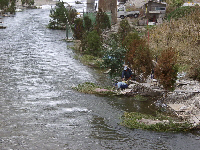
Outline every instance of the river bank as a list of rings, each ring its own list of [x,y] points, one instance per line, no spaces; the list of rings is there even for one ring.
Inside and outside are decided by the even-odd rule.
[[[156,106],[159,102],[159,107],[163,107],[168,111],[169,111],[178,118],[182,120],[182,121],[189,122],[195,128],[200,128],[200,83],[197,81],[190,79],[185,76],[183,77],[179,77],[178,81],[177,79],[175,90],[172,92],[168,92],[167,96],[165,90],[157,86],[156,87],[152,86],[153,82],[151,81],[147,81],[147,83],[142,83],[144,87],[145,86],[148,87],[149,91],[144,93],[145,92],[140,91],[140,93],[144,94],[148,93],[149,94],[153,94],[159,91],[163,96],[162,98],[158,100],[155,104]],[[106,30],[103,34],[104,39],[108,39],[109,35],[112,33],[117,33],[121,19],[118,19],[118,21],[116,25],[112,25],[111,30],[107,31]],[[134,23],[138,20],[128,18],[129,24],[130,24],[136,29],[142,31],[146,30],[144,26],[135,26]],[[134,89],[130,87],[126,90],[121,92],[121,94],[130,95],[133,93]],[[75,49],[81,49],[80,44],[80,42],[75,42]],[[152,92],[150,91],[153,90]]]

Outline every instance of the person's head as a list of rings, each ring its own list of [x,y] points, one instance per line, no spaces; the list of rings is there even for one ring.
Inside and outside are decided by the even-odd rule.
[[[115,83],[114,86],[117,87],[117,83]]]
[[[114,88],[118,88],[117,83],[115,83],[114,86]]]

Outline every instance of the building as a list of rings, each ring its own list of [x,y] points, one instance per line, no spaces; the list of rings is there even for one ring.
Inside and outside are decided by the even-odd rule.
[[[182,5],[184,6],[198,6],[196,5],[200,6],[200,2],[187,2]]]
[[[148,20],[148,22],[162,23],[162,18],[164,18],[166,13],[166,8],[167,4],[165,2],[157,1],[150,0],[145,4],[144,4],[143,8],[145,11],[146,17]]]

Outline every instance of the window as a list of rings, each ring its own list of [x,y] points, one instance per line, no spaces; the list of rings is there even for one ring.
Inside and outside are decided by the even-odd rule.
[[[119,9],[118,7],[118,11],[124,11],[124,7],[120,7]]]
[[[164,7],[156,7],[155,10],[166,10],[166,8]]]

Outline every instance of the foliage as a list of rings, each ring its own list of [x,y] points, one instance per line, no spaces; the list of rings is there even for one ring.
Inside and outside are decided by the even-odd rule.
[[[104,67],[110,68],[112,70],[109,72],[111,77],[113,77],[121,75],[122,67],[123,69],[124,60],[124,56],[126,52],[126,50],[124,48],[119,46],[117,42],[111,39],[110,42],[110,44],[108,48],[104,51],[104,55],[103,60]]]
[[[167,16],[172,12],[176,10],[177,9],[181,8],[181,7],[185,1],[186,0],[166,0],[167,4],[168,4],[167,7],[166,12]],[[192,2],[192,0],[188,0],[187,2]]]
[[[189,15],[186,14],[183,18],[180,18],[176,20],[175,19],[171,19],[171,20],[155,27],[154,29],[150,30],[149,46],[153,52],[153,54],[155,58],[161,55],[161,52],[165,49],[172,47],[176,50],[177,58],[177,64],[180,66],[186,66],[191,67],[193,68],[189,72],[194,71],[194,66],[199,63],[200,57],[200,32],[199,34],[200,28],[200,11],[196,10],[194,10],[194,12]],[[190,70],[185,70],[188,71]]]
[[[9,3],[9,0],[1,0],[0,3],[0,9],[2,9],[2,10],[8,7]]]
[[[80,84],[76,87],[73,87],[73,89],[78,90],[76,91],[88,94],[94,94],[105,95],[110,96],[108,95],[112,95],[115,93],[111,91],[112,87],[109,87],[103,88],[98,85],[94,84],[96,83],[85,82],[85,83]],[[97,92],[96,90],[97,88],[101,89],[105,89],[100,92]]]
[[[82,47],[84,51],[85,54],[89,54],[95,56],[101,56],[102,52],[102,45],[101,38],[97,32],[98,31],[95,30],[88,32],[85,34],[83,39],[82,40],[82,46],[84,47]]]
[[[15,6],[16,0],[10,0],[10,5],[7,10],[9,12],[12,14],[15,13]]]
[[[93,94],[95,89],[100,87],[96,85],[96,84],[88,82],[84,82],[86,83],[80,84],[76,87],[73,88],[79,92],[90,94]]]
[[[152,55],[150,50],[147,45],[145,40],[141,39],[140,38],[136,32],[132,33],[132,32],[128,34],[124,40],[123,45],[127,50],[126,56],[125,58],[126,64],[127,64],[134,70],[135,70],[138,75],[142,73],[143,73],[145,79],[151,72],[152,66]]]
[[[1,0],[0,3],[0,9],[4,11],[5,12],[9,12],[12,13],[10,14],[15,13],[15,6],[16,0]]]
[[[121,45],[120,40],[118,34],[119,33],[111,33],[109,36],[109,37],[108,41],[105,37],[104,42],[105,43],[108,45],[109,45],[113,42],[110,41],[115,41],[118,46]]]
[[[122,44],[125,38],[131,30],[131,28],[130,24],[129,24],[127,19],[123,19],[120,23],[119,29],[118,30],[119,38],[121,41]]]
[[[25,4],[29,6],[34,5],[34,0],[21,0],[23,6]]]
[[[159,79],[159,83],[163,85],[164,89],[169,90],[174,90],[174,85],[176,82],[177,78],[178,68],[176,64],[176,60],[177,60],[176,54],[173,48],[169,48],[165,50],[163,50],[159,59],[158,58],[158,63],[155,69],[155,78]]]
[[[84,16],[83,21],[84,19],[84,27],[86,31],[90,31],[92,28],[93,27],[91,19],[87,16]]]
[[[145,41],[140,41],[143,42],[144,42],[144,44],[140,43],[140,44],[136,49],[135,53],[135,57],[133,57],[133,61],[132,68],[133,69],[137,72],[138,76],[140,74],[143,74],[143,77],[146,79],[149,74],[150,76],[153,67],[152,60],[153,60],[152,57],[151,52],[147,45]]]
[[[176,8],[182,6],[185,0],[168,0],[168,4]]]
[[[111,27],[109,18],[107,14],[100,9],[99,10],[96,15],[96,23],[95,28],[98,32],[99,34],[102,30],[106,29],[110,29]]]
[[[139,43],[138,42],[140,39],[139,35],[137,34],[139,33],[133,32],[129,32],[126,36],[124,40],[122,41],[124,41],[122,45],[128,50],[131,50],[133,46],[134,47],[137,46],[133,44]],[[137,41],[135,43],[132,41]]]
[[[134,64],[134,60],[133,60],[135,56],[135,53],[136,49],[139,45],[141,39],[140,38],[137,33],[128,33],[128,34],[125,38],[123,44],[123,48],[124,46],[127,50],[125,57],[125,64],[129,65],[129,67],[133,68],[131,67],[133,67],[132,65]]]
[[[121,124],[129,128],[134,129],[140,129],[156,131],[169,132],[176,131],[174,132],[186,131],[190,130],[191,126],[189,123],[176,123],[172,118],[163,116],[164,115],[157,115],[156,117],[149,115],[147,115],[135,112],[130,112],[132,113],[125,112],[121,119],[123,119],[122,120]],[[163,121],[164,120],[169,120],[169,123],[158,123],[149,125],[144,123],[141,123],[138,121],[142,119],[146,119],[157,120]]]
[[[64,6],[64,2],[60,2],[56,3],[56,5],[54,9],[53,7],[50,11],[50,16],[51,18],[49,22],[49,28],[54,29],[64,29],[66,28],[66,24],[68,24],[70,26],[73,24],[75,19],[77,15],[77,11],[76,10],[71,8],[67,8]]]
[[[186,6],[178,8],[170,13],[167,17],[168,20],[173,19],[171,18],[175,19],[182,18],[191,14],[195,12],[196,11],[200,11],[200,7],[195,7],[197,6],[193,7],[189,6]]]
[[[189,74],[189,77],[195,79],[193,80],[197,80],[200,81],[200,64],[199,60],[196,61],[199,63],[194,63],[193,66],[191,66]]]
[[[84,32],[83,19],[79,18],[77,18],[76,20],[75,18],[74,24],[75,25],[71,27],[71,28],[73,32],[73,37],[78,40],[81,40]]]

